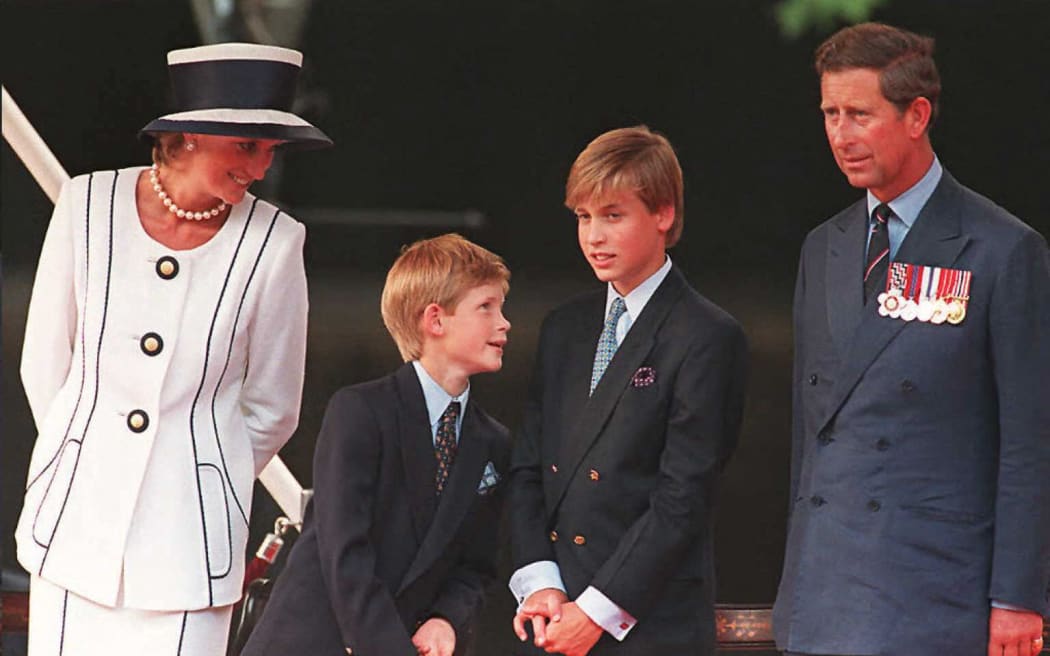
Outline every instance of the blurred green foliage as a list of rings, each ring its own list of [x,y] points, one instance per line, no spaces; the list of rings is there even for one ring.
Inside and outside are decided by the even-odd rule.
[[[809,30],[813,29],[823,32],[832,32],[838,21],[853,24],[869,20],[874,10],[885,4],[887,0],[785,0],[776,6],[775,11],[777,20],[783,35],[792,39],[797,38]]]

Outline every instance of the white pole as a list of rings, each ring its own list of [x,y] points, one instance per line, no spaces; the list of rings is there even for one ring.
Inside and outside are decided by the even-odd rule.
[[[69,175],[25,116],[5,88],[1,87],[2,93],[2,134],[48,197],[55,202],[63,184],[69,179]],[[279,456],[274,456],[260,475],[259,479],[286,516],[294,523],[302,522],[303,489]]]
[[[68,174],[24,115],[6,89],[0,86],[2,93],[2,134],[48,197],[54,204],[62,186],[69,178]]]

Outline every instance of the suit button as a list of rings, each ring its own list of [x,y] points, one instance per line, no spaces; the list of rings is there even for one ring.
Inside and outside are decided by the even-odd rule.
[[[872,499],[867,504],[867,508],[872,512],[877,512],[881,509],[881,505],[879,501]]]
[[[916,388],[914,384],[909,380],[905,379],[900,385],[901,391],[906,393],[914,391]]]
[[[154,356],[159,354],[163,349],[163,341],[159,334],[151,332],[143,335],[140,341],[140,348],[147,356]]]
[[[149,424],[149,419],[147,413],[142,410],[137,409],[130,412],[127,417],[127,427],[133,432],[140,433],[146,430]]]
[[[818,384],[819,380],[818,376],[815,374],[811,374],[808,379],[809,384],[814,386]]]
[[[156,272],[159,277],[165,280],[169,280],[177,276],[179,269],[179,265],[177,260],[170,256],[164,256],[159,259],[156,264]]]
[[[576,535],[573,539],[574,544],[581,546],[586,543],[586,538],[582,535]]]
[[[826,430],[823,430],[818,434],[817,439],[820,444],[825,446],[829,444],[835,440],[831,435],[830,431]]]
[[[550,469],[552,473],[556,473],[558,472],[558,468],[556,464],[551,464],[550,467]]]
[[[596,482],[600,480],[600,475],[598,471],[594,469],[589,469],[589,480]]]
[[[875,448],[879,451],[887,451],[890,445],[889,441],[884,438],[879,438],[875,444]]]
[[[819,507],[825,504],[826,500],[822,497],[818,495],[813,495],[810,499],[811,504],[815,507]]]
[[[549,538],[551,542],[556,542],[558,539],[558,534],[556,530],[552,530],[549,535]]]

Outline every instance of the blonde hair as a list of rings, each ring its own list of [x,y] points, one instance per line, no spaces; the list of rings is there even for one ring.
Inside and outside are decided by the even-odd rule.
[[[425,308],[433,303],[453,314],[457,305],[472,288],[487,284],[500,284],[504,295],[509,291],[510,272],[500,257],[457,234],[451,233],[418,241],[404,248],[388,272],[381,299],[381,312],[384,323],[395,342],[403,359],[407,361],[419,359],[422,353],[423,341],[422,319]]]
[[[152,161],[159,166],[169,164],[177,155],[178,151],[184,147],[185,143],[185,139],[183,133],[179,132],[159,132],[155,133],[151,133],[154,139],[152,150]]]
[[[673,206],[675,212],[674,221],[666,236],[666,247],[670,248],[678,242],[684,226],[683,176],[678,160],[670,143],[663,135],[652,131],[645,125],[616,129],[604,133],[590,142],[573,163],[566,185],[565,205],[571,209],[588,200],[602,197],[613,191],[631,190],[635,192],[650,212],[654,213],[664,207]]]

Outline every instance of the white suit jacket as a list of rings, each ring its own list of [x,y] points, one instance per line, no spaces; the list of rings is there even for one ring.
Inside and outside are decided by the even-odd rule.
[[[196,609],[232,603],[240,599],[253,479],[290,436],[298,421],[305,357],[307,293],[302,256],[305,228],[275,207],[250,195],[234,207],[226,223],[207,244],[176,252],[153,240],[140,225],[134,197],[140,167],[74,177],[61,191],[42,250],[28,314],[21,373],[38,432],[28,474],[24,506],[16,530],[19,562],[30,572],[100,604],[158,610]]]

